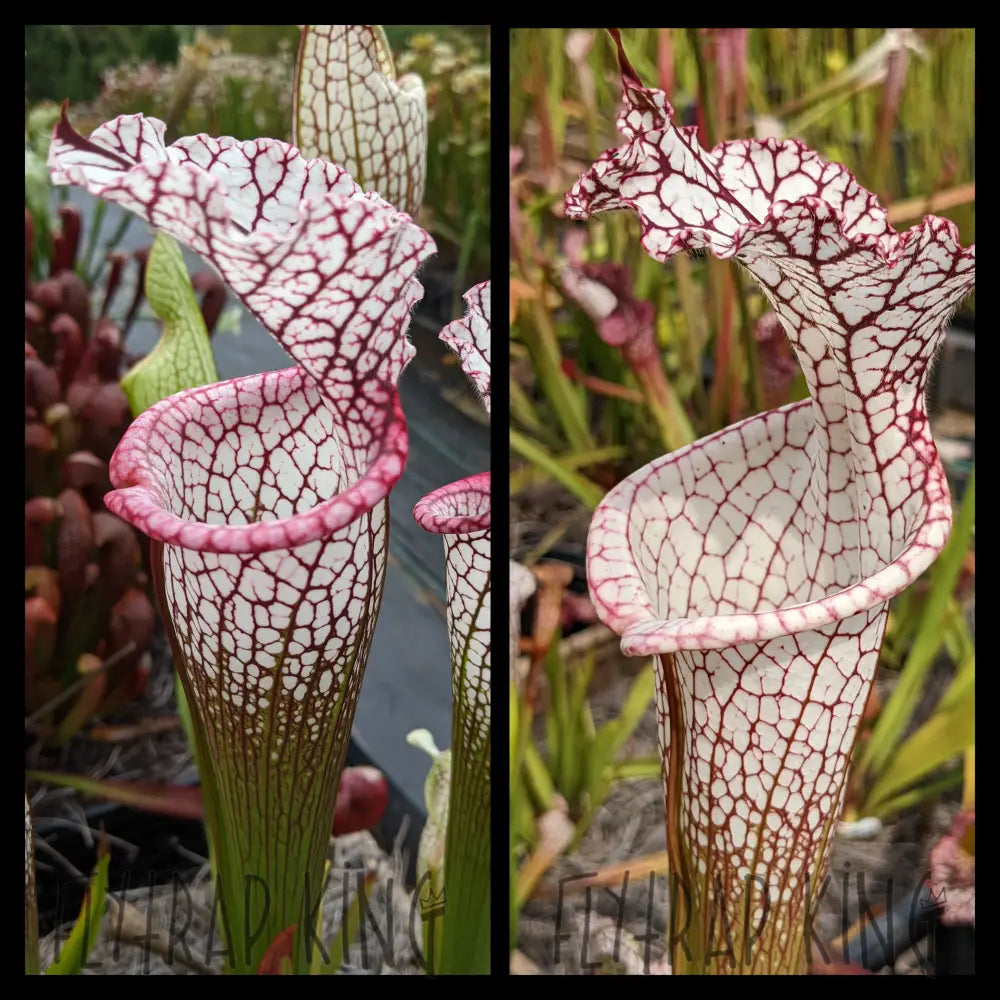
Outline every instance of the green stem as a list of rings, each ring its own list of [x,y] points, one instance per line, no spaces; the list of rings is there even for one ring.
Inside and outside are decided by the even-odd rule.
[[[489,531],[482,534],[445,536],[449,630],[451,647],[453,708],[452,715],[451,775],[444,862],[445,910],[440,959],[435,954],[426,957],[441,974],[490,974],[490,958],[491,728],[489,714],[489,634],[483,630],[490,610],[490,573],[479,573],[481,563],[489,563]]]
[[[519,919],[522,902],[518,894],[518,872],[513,847],[520,837],[525,818],[525,810],[529,807],[524,780],[524,769],[531,737],[533,718],[533,710],[526,692],[526,685],[519,690],[512,680],[510,684],[510,709],[512,724],[510,779],[509,786],[512,790],[511,807],[511,829],[510,916],[509,940],[513,949],[518,937]],[[512,793],[516,788],[517,794]]]
[[[466,276],[479,224],[479,215],[477,211],[473,210],[470,215],[460,243],[456,274],[453,285],[453,290],[451,306],[451,314],[457,316],[460,312],[461,290],[466,288]]]
[[[754,413],[761,412],[763,401],[759,353],[746,295],[746,290],[742,283],[738,272],[732,272],[731,278],[739,314],[740,335],[746,364],[749,408]]]
[[[244,709],[219,693],[202,662],[188,662],[183,650],[201,651],[189,635],[179,642],[165,583],[164,543],[153,541],[151,555],[153,577],[165,627],[190,711],[196,757],[199,763],[206,820],[215,868],[216,938],[214,954],[224,951],[226,973],[255,975],[271,942],[290,926],[315,927],[313,915],[323,892],[324,866],[340,775],[343,767],[359,683],[353,673],[364,668],[381,586],[372,587],[360,615],[360,635],[340,669],[334,704],[323,704],[324,725],[320,731],[289,726],[295,700],[282,684],[288,665],[281,656],[275,662],[271,701],[256,712],[262,731],[273,733],[270,739],[247,738]],[[295,933],[292,963],[294,974],[306,974],[317,943],[306,933]],[[233,676],[224,655],[214,661],[215,676],[220,679]]]
[[[459,731],[463,725],[467,726],[468,706],[456,705],[453,714],[452,770],[445,852],[445,918],[440,958],[435,964],[440,974],[488,974],[490,970],[490,742],[474,745]]]
[[[527,460],[533,463],[566,489],[591,510],[595,509],[605,495],[603,491],[589,479],[560,464],[557,459],[533,441],[513,428],[509,428],[510,447]]]
[[[642,390],[647,405],[656,423],[662,444],[667,452],[673,451],[694,441],[697,436],[675,392],[664,371],[660,357],[656,355],[649,364],[635,370],[635,374]]]

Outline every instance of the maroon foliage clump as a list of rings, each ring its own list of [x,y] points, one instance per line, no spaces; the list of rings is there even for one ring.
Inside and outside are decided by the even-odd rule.
[[[73,268],[80,243],[80,215],[68,205],[60,211],[62,228],[55,237],[50,275],[35,283],[25,280],[25,634],[26,708],[40,733],[64,742],[93,714],[109,715],[140,694],[146,682],[155,617],[149,598],[139,538],[135,529],[105,509],[102,496],[110,489],[107,463],[131,419],[128,401],[119,385],[123,360],[121,331],[105,314],[93,319],[89,289]],[[33,233],[26,214],[26,260],[30,258]],[[112,260],[111,283],[117,285],[121,270]],[[49,707],[70,686],[73,692]]]

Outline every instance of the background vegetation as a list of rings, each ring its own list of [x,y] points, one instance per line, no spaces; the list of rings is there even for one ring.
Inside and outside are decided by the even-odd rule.
[[[247,139],[265,136],[291,141],[292,80],[299,39],[298,25],[26,25],[25,120],[42,105],[70,100],[74,124],[84,133],[122,113],[145,113],[165,120],[169,139],[201,132]],[[390,25],[384,28],[397,60],[397,73],[418,72],[427,89],[429,118],[427,185],[421,222],[436,236],[443,264],[457,272],[455,284],[464,288],[489,274],[489,165],[490,91],[488,26]]]

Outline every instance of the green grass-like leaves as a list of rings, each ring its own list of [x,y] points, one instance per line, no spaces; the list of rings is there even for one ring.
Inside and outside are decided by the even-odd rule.
[[[46,970],[46,975],[76,975],[80,974],[96,941],[104,913],[107,893],[110,858],[107,842],[102,835],[100,843],[98,859],[90,884],[86,891],[80,913],[68,939],[62,947],[57,958]]]

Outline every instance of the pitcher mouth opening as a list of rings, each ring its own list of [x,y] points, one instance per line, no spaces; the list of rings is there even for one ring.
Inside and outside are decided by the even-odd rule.
[[[871,576],[852,586],[818,600],[757,613],[684,618],[667,621],[652,619],[638,621],[626,628],[621,639],[621,651],[627,656],[649,656],[688,650],[714,650],[747,643],[763,643],[779,637],[823,628],[869,611],[905,590],[933,562],[944,546],[951,520],[951,508],[949,503],[933,503],[928,507],[927,518],[917,537],[901,556]]]
[[[407,427],[396,387],[381,384],[346,413],[333,406],[305,370],[293,368],[230,380],[180,393],[152,406],[132,423],[113,457],[109,470],[114,490],[105,497],[107,508],[158,541],[201,552],[252,554],[300,546],[329,537],[383,501],[403,473],[408,451]]]
[[[413,515],[418,524],[426,531],[443,535],[474,534],[490,530],[490,495],[491,481],[490,472],[477,474],[444,486],[422,498],[414,508]]]
[[[614,488],[596,510],[588,545],[588,571],[592,597],[601,619],[622,637],[621,650],[628,656],[646,656],[688,650],[719,649],[822,628],[872,610],[905,589],[932,563],[946,543],[951,523],[951,503],[943,469],[937,459],[923,465],[924,479],[901,524],[895,557],[862,576],[850,570],[856,563],[843,556],[838,572],[823,577],[827,523],[818,542],[800,504],[809,483],[810,453],[803,445],[812,425],[812,400],[806,400],[751,418],[651,463]],[[786,477],[768,514],[743,516],[743,527],[726,523],[713,535],[725,504],[739,503],[741,486],[724,492],[716,503],[707,498],[704,478],[723,466],[725,442],[746,441],[750,429],[766,430],[768,421],[784,420],[789,440],[770,444],[777,454],[791,448],[796,461],[783,464]],[[741,475],[765,468],[744,459]],[[699,502],[710,513],[697,518]],[[816,569],[813,576],[802,568],[808,562]],[[752,534],[760,536],[754,550]]]

